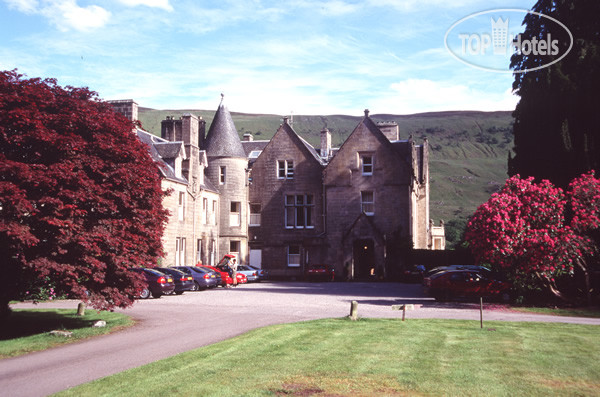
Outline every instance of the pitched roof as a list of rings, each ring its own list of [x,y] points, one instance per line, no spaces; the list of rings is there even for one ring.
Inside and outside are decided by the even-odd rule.
[[[247,158],[243,148],[237,131],[234,124],[230,113],[225,105],[221,102],[209,129],[205,142],[205,147],[208,157],[220,157]]]
[[[154,161],[159,164],[159,169],[163,177],[180,183],[187,184],[188,182],[186,178],[182,176],[177,176],[173,167],[167,163],[156,147],[157,143],[160,147],[160,145],[171,143],[173,149],[178,146],[182,151],[183,142],[170,142],[141,129],[137,127],[136,132],[138,139],[148,146],[149,153]],[[185,152],[183,149],[183,153],[185,156]]]
[[[181,141],[177,142],[155,142],[154,147],[163,159],[168,159],[175,158],[180,155],[181,152],[183,152],[183,157],[185,160],[185,151]]]

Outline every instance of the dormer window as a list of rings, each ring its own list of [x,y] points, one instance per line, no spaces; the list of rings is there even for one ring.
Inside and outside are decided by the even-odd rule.
[[[374,158],[372,154],[361,154],[360,157],[360,163],[362,174],[362,175],[366,176],[370,176],[373,175],[374,162]]]
[[[294,177],[294,164],[292,160],[278,160],[277,163],[277,175],[278,179],[293,179]]]
[[[260,150],[252,150],[249,154],[249,156],[247,156],[251,159],[255,159],[258,158],[262,151]]]

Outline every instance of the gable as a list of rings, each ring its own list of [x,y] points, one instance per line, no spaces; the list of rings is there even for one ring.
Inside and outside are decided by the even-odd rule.
[[[357,126],[330,161],[325,170],[324,185],[351,185],[353,180],[362,175],[361,162],[361,157],[371,157],[373,164],[373,180],[380,184],[409,184],[411,180],[412,170],[410,166],[411,162],[406,160],[402,154],[367,116]]]
[[[264,148],[252,166],[253,169],[274,169],[275,165],[278,160],[293,160],[295,165],[299,167],[315,169],[320,173],[324,166],[316,150],[307,142],[297,135],[289,125],[285,121]]]

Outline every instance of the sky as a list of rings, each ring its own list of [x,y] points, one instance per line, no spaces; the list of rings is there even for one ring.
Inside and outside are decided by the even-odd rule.
[[[17,70],[28,77],[55,78],[61,86],[88,87],[105,100],[134,99],[140,106],[158,109],[217,109],[223,93],[229,111],[287,115],[314,114],[319,115],[338,114],[361,115],[366,108],[373,114],[410,114],[423,112],[461,110],[513,110],[519,98],[512,93],[513,75],[478,68],[461,61],[451,54],[445,43],[448,30],[467,16],[493,9],[531,9],[535,0],[324,0],[235,0],[208,1],[198,0],[0,0],[0,70]],[[520,25],[521,19],[512,18],[510,26]],[[500,61],[508,72],[507,58]]]

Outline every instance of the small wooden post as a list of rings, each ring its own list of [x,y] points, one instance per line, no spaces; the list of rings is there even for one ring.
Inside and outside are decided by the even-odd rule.
[[[84,302],[80,302],[78,305],[77,311],[77,315],[80,316],[84,316],[85,314],[85,304]]]
[[[357,301],[352,301],[351,304],[350,319],[354,321],[355,321],[359,318],[358,317],[357,311],[358,303]]]
[[[483,328],[483,299],[484,298],[480,297],[480,326],[482,330]]]
[[[402,305],[392,305],[392,310],[401,310],[402,312],[402,321],[405,321],[406,311],[407,310],[414,310],[415,308],[415,306],[411,304],[404,304]]]

